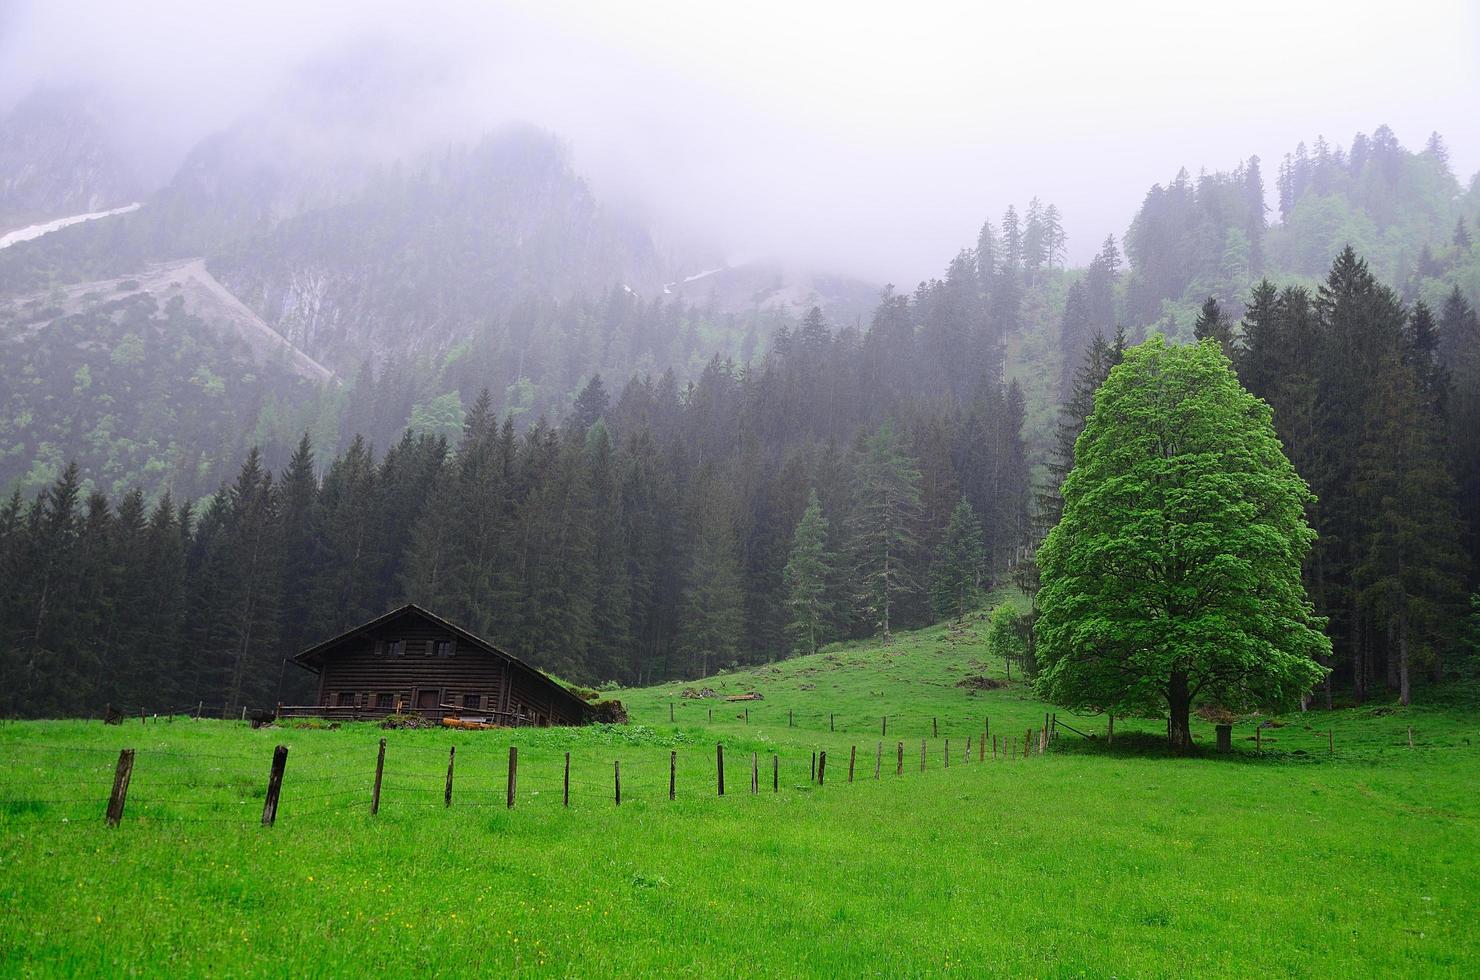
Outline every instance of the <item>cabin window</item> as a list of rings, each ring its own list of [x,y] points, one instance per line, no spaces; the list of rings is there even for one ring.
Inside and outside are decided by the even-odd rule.
[[[481,696],[477,694],[465,694],[463,697],[463,707],[469,709],[479,709],[481,706]]]
[[[435,656],[444,658],[453,656],[453,643],[449,640],[439,640],[435,642]]]
[[[406,651],[406,645],[404,640],[391,640],[386,643],[386,655],[395,657],[404,656]]]
[[[337,706],[342,707],[355,707],[356,698],[354,692],[339,692],[337,696]]]
[[[393,707],[393,693],[379,693],[376,697],[376,705],[378,708],[389,709]]]

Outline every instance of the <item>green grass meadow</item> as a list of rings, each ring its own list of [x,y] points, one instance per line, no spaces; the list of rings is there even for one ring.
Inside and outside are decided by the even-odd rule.
[[[989,691],[957,686],[964,677],[1004,677],[1001,663],[986,663],[981,619],[700,680],[619,693],[633,715],[629,726],[492,731],[266,728],[222,721],[32,722],[0,725],[0,976],[457,974],[586,975],[1474,976],[1480,973],[1480,715],[1464,697],[1407,710],[1386,704],[1282,717],[1255,754],[1252,723],[1236,726],[1233,756],[1213,754],[1211,726],[1196,725],[1201,755],[1167,759],[1160,721],[1117,721],[1115,745],[1106,746],[1104,718],[1058,717],[1094,739],[1063,730],[1048,752],[1021,758],[1024,733],[1050,711],[1018,681]],[[118,749],[138,750],[123,825],[108,829],[102,818]],[[291,747],[276,826],[259,825],[274,745]],[[368,812],[379,738],[388,740],[380,814]],[[504,805],[509,746],[519,747],[517,807]],[[722,697],[757,690],[765,700],[743,703],[680,696],[706,686]],[[449,747],[456,746],[453,805],[443,806]],[[726,795],[716,795],[716,743],[725,746]],[[826,784],[810,780],[812,752],[827,752]],[[562,806],[565,753],[571,753],[571,804]],[[669,753],[677,752],[676,801],[668,800]],[[761,793],[750,793],[751,754],[758,760]],[[621,764],[622,803],[614,802],[614,764]],[[978,759],[984,727],[998,745]],[[772,757],[779,759],[779,791],[772,791]]]

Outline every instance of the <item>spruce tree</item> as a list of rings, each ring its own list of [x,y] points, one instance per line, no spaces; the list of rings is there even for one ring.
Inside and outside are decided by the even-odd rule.
[[[692,488],[689,507],[690,561],[683,581],[681,606],[677,633],[679,650],[686,667],[698,676],[708,676],[716,667],[727,666],[736,661],[744,628],[742,586],[730,508],[723,486],[714,473],[698,476]]]
[[[833,563],[827,540],[829,522],[822,512],[821,504],[815,488],[809,492],[808,504],[794,532],[790,554],[783,572],[788,618],[787,629],[793,640],[793,652],[804,654],[815,653],[825,638],[829,616],[828,583]]]
[[[1233,357],[1233,338],[1232,325],[1224,315],[1216,299],[1210,296],[1206,299],[1194,324],[1194,337],[1199,341],[1210,338],[1215,339],[1228,357]]]
[[[981,523],[969,502],[962,498],[952,512],[949,525],[931,568],[930,589],[931,604],[938,617],[962,617],[980,606],[984,596],[985,566],[986,557]]]
[[[912,566],[917,542],[915,525],[920,509],[919,472],[892,420],[865,439],[857,462],[855,498],[851,514],[853,555],[858,607],[861,616],[888,641],[891,636],[891,613],[904,596],[918,588]]]

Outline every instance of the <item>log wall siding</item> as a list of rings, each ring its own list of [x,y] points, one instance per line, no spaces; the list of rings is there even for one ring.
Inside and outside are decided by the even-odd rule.
[[[421,704],[422,692],[436,692],[437,706],[450,705],[470,713],[481,711],[527,716],[535,724],[575,725],[584,722],[579,709],[568,702],[552,681],[496,653],[481,649],[430,623],[407,616],[380,629],[365,632],[349,640],[325,658],[319,681],[318,705],[325,707],[339,707],[342,695],[350,696],[348,707],[372,709],[378,707],[378,697],[387,694],[407,711],[442,714]],[[447,658],[434,655],[436,642],[451,642],[453,655]],[[405,653],[394,657],[384,652],[394,640],[405,641]],[[477,707],[463,707],[466,694],[478,696]]]

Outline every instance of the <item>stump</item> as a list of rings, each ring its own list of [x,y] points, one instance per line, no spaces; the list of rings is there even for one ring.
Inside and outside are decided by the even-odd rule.
[[[1232,749],[1231,730],[1232,728],[1231,724],[1219,724],[1215,726],[1216,734],[1216,747],[1219,752],[1230,752]]]

